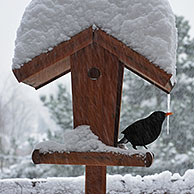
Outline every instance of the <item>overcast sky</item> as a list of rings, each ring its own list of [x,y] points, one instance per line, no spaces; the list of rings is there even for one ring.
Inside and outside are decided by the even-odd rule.
[[[0,25],[1,29],[0,34],[1,32],[0,41],[0,56],[1,60],[0,65],[0,74],[1,72],[0,80],[0,84],[5,83],[4,80],[7,79],[13,80],[13,82],[17,83],[12,73],[11,72],[11,68],[12,60],[14,49],[14,43],[16,36],[16,32],[20,22],[26,6],[32,0],[3,0],[1,1],[0,12]],[[179,15],[183,15],[190,23],[192,28],[191,29],[191,37],[194,37],[194,16],[193,12],[194,4],[194,0],[169,0],[175,14]],[[27,91],[36,91],[31,88],[22,84],[17,85],[21,85],[17,87],[23,88]],[[44,89],[40,90],[44,92]]]

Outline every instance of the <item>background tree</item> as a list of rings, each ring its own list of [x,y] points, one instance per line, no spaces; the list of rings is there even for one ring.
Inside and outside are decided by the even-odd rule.
[[[3,172],[5,168],[7,168],[14,164],[16,164],[18,159],[21,159],[20,155],[22,152],[24,158],[25,153],[30,154],[25,152],[28,150],[26,150],[28,142],[27,139],[31,131],[34,129],[32,125],[33,120],[31,118],[31,111],[24,101],[22,101],[22,96],[21,92],[14,86],[8,78],[0,89],[0,170]],[[22,149],[23,146],[23,151]]]
[[[68,93],[65,85],[60,84],[59,83],[58,88],[56,95],[52,94],[49,97],[49,98],[44,95],[45,96],[41,96],[41,100],[43,103],[49,110],[51,117],[61,129],[59,132],[59,130],[54,133],[52,131],[48,130],[49,139],[57,138],[60,142],[61,141],[63,140],[63,136],[60,134],[63,134],[64,130],[68,129],[72,129],[73,114],[72,111],[72,104],[71,95]]]

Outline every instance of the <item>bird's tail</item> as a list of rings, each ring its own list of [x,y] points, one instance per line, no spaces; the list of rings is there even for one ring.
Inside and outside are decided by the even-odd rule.
[[[120,140],[119,141],[117,144],[124,144],[128,143],[128,140],[124,137]]]

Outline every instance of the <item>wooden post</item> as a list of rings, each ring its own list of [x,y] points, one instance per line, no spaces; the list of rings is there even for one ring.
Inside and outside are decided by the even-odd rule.
[[[74,127],[81,125],[90,125],[92,132],[97,135],[101,141],[107,145],[115,146],[117,142],[119,122],[122,85],[123,79],[123,71],[124,67],[121,62],[119,62],[118,58],[113,55],[95,43],[94,43],[72,55],[70,59],[71,67],[72,82],[73,104]],[[106,194],[106,166],[86,166],[86,194]]]
[[[86,166],[86,172],[85,189],[85,194],[106,194],[106,166]]]

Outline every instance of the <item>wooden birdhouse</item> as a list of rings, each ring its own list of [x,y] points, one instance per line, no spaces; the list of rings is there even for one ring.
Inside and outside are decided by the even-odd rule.
[[[25,64],[19,69],[14,69],[13,71],[18,81],[29,85],[37,89],[47,84],[65,74],[71,71],[72,87],[73,109],[73,119],[74,127],[81,125],[90,125],[92,132],[97,135],[102,142],[110,146],[117,146],[119,123],[124,68],[126,68],[168,93],[173,89],[170,81],[171,75],[167,73],[150,62],[144,57],[131,49],[115,38],[107,34],[99,28],[94,29],[91,27],[76,35],[69,40],[61,43],[47,53],[44,53],[34,58],[29,63]],[[43,163],[48,164],[63,164],[86,165],[86,193],[97,194],[103,194],[106,190],[106,166],[151,166],[153,158],[149,151],[145,155],[137,154],[130,156],[114,153],[97,153],[93,152],[81,153],[76,152],[68,153],[47,153],[45,154],[39,153],[39,150],[35,150],[32,157],[35,164],[39,164]]]

